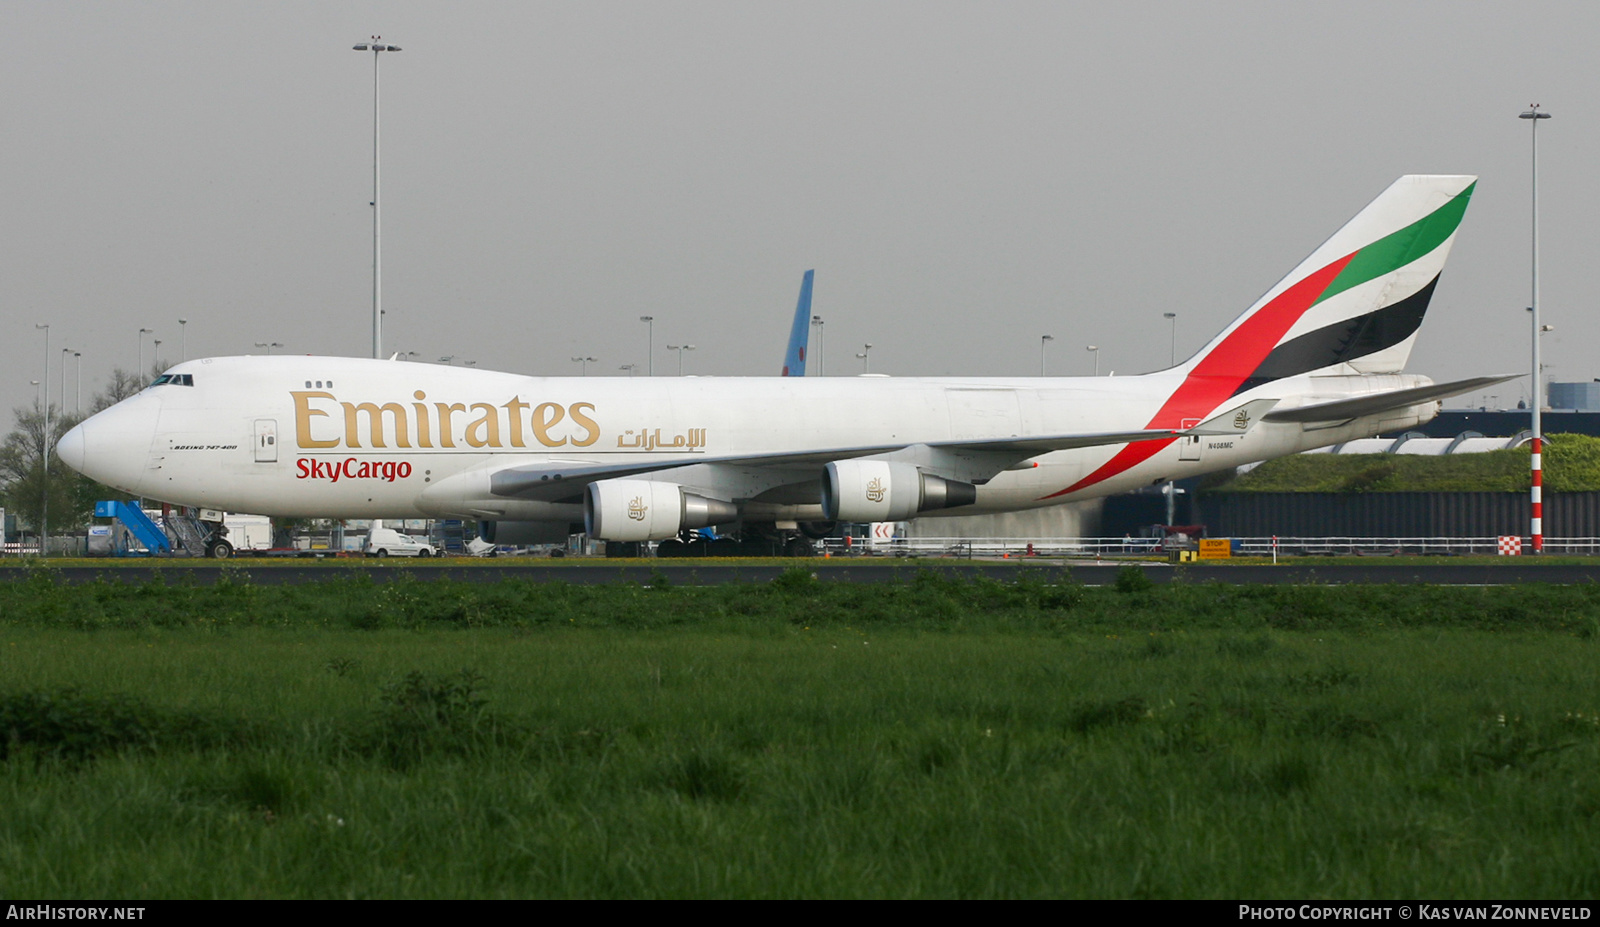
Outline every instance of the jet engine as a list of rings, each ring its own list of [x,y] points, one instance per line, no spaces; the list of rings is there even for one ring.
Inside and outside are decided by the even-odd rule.
[[[973,504],[976,500],[976,485],[926,474],[910,463],[869,460],[834,461],[825,466],[823,481],[823,508],[827,519],[854,522],[896,521],[914,517],[918,513]]]
[[[684,529],[705,527],[735,521],[739,511],[733,503],[704,497],[687,491],[677,484],[645,480],[614,479],[590,483],[584,499],[585,526],[589,536],[610,541],[638,541],[674,538]]]

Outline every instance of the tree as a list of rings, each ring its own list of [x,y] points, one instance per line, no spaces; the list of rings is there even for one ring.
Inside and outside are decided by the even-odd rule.
[[[117,403],[138,393],[152,378],[141,378],[137,373],[115,368],[111,372],[105,389],[95,397],[91,404],[91,414],[101,411]]]
[[[14,427],[0,446],[0,498],[9,510],[34,527],[40,526],[44,499],[41,470],[45,437],[45,417],[43,408],[37,402],[32,406],[14,409]],[[77,529],[87,524],[92,517],[94,501],[119,497],[118,491],[82,476],[63,464],[51,449],[48,474],[50,527],[52,531]],[[89,414],[94,414],[138,393],[149,380],[122,368],[116,368],[110,374],[107,385],[91,402]],[[54,442],[86,417],[68,413],[51,403],[49,421],[50,442]]]
[[[44,408],[37,404],[30,407],[20,407],[15,410],[15,425],[0,446],[0,497],[4,498],[7,508],[36,528],[41,524],[45,497],[43,453],[46,443]],[[53,452],[49,459],[48,480],[50,529],[77,529],[88,523],[97,496],[109,490],[66,467]],[[49,439],[52,443],[81,420],[78,416],[62,413],[52,404],[50,408]]]

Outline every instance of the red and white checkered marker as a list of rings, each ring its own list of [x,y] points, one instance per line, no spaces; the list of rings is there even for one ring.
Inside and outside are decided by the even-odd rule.
[[[1500,536],[1498,539],[1498,554],[1505,556],[1515,556],[1521,554],[1522,540],[1520,536]]]

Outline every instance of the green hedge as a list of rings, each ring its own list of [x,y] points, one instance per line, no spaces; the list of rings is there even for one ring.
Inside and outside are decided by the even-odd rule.
[[[1205,489],[1216,492],[1511,492],[1525,490],[1529,484],[1529,447],[1515,449],[1445,456],[1300,454],[1269,461],[1238,477],[1226,475]],[[1573,434],[1548,435],[1543,461],[1545,486],[1553,492],[1600,491],[1600,438]]]

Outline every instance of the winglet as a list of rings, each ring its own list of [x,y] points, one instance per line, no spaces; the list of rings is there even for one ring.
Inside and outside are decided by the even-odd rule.
[[[806,270],[803,276],[800,293],[780,376],[791,377],[804,377],[805,373],[808,338],[810,323],[814,270]]]

